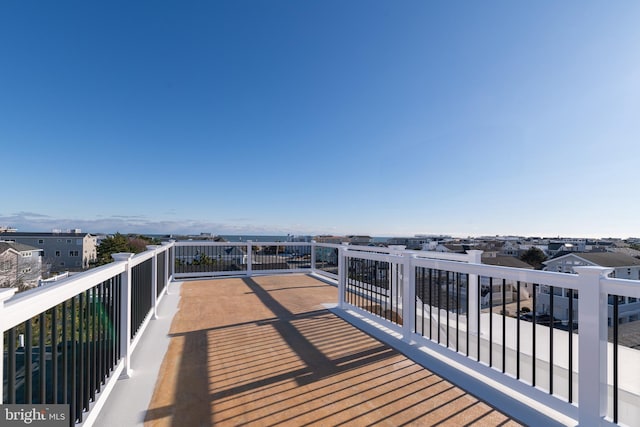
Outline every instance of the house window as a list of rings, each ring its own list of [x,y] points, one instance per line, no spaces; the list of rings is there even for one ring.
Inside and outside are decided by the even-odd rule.
[[[23,252],[22,255],[22,257],[28,258],[26,257],[32,257],[32,252]]]
[[[76,251],[69,251],[69,256],[74,257],[80,256],[79,255],[79,251],[75,250]]]
[[[38,244],[43,244],[44,242],[44,240],[43,239],[39,239],[38,242]]]
[[[60,251],[55,251],[55,255],[56,257],[60,257],[61,255]]]
[[[67,239],[66,242],[67,244],[71,244],[72,243],[72,239]]]

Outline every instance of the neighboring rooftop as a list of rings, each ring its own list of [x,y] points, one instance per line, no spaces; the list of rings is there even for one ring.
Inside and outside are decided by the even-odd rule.
[[[79,230],[74,231],[56,232],[24,232],[10,231],[4,232],[0,231],[0,236],[7,237],[36,237],[40,236],[47,237],[73,237],[84,236],[91,233],[82,232]]]
[[[529,269],[533,269],[534,267],[523,261],[515,257],[511,256],[499,255],[494,256],[482,256],[482,263],[492,265],[507,267]]]
[[[640,265],[640,259],[622,253],[612,252],[569,252],[553,258],[551,259],[555,260],[563,256],[571,255],[579,257],[596,265],[607,267],[617,267],[636,266]]]
[[[19,252],[38,251],[41,250],[41,249],[28,245],[20,243],[12,242],[0,241],[0,253],[4,252],[5,251],[10,248],[15,250]]]

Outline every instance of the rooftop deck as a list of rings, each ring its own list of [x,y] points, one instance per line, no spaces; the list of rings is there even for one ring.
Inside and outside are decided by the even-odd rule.
[[[406,251],[399,247],[379,248],[295,242],[239,243],[167,242],[139,254],[114,254],[115,262],[15,296],[12,289],[0,290],[1,347],[2,402],[13,404],[68,404],[70,426],[197,425],[403,425],[583,425],[639,425],[640,405],[636,345],[625,344],[620,302],[640,298],[638,281],[609,278],[610,268],[576,267],[576,275],[482,265],[479,251],[457,254]],[[570,290],[565,329],[511,315],[508,297],[516,301],[516,314],[525,301],[539,317],[552,312]],[[613,323],[611,342],[607,342],[607,323]]]
[[[186,282],[182,285],[179,309],[173,320],[169,334],[170,340],[145,419],[145,426],[272,425],[474,425],[491,426],[520,424],[511,418],[357,329],[325,308],[324,304],[337,302],[337,288],[307,275],[287,275]]]

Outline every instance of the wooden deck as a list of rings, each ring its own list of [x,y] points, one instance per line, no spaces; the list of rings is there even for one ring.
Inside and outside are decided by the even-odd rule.
[[[514,426],[520,424],[365,334],[325,309],[322,304],[337,302],[337,288],[305,275],[288,275],[187,282],[183,284],[180,306],[171,326],[171,339],[145,419],[145,426],[229,426],[243,425],[266,426],[284,425],[299,426],[371,425]]]

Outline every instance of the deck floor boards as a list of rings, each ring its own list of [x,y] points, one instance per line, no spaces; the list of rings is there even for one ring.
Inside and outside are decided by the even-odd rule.
[[[170,330],[171,338],[145,419],[145,426],[323,426],[391,426],[412,425],[435,426],[515,426],[519,423],[367,335],[325,309],[323,303],[337,302],[337,288],[306,275],[282,275],[186,282],[182,284],[180,305]]]

